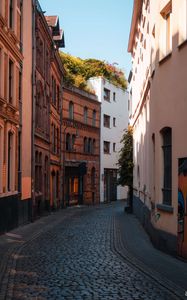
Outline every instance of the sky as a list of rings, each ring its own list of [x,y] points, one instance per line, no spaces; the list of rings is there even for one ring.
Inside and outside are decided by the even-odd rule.
[[[86,58],[94,58],[106,61],[112,64],[114,64],[125,72],[127,79],[131,66],[131,58],[127,50],[132,14],[133,0],[96,0],[92,1],[86,0],[39,0],[41,6],[43,11],[46,11],[45,15],[59,15],[60,27],[63,28],[65,37],[65,48],[61,50],[72,55],[85,59]]]

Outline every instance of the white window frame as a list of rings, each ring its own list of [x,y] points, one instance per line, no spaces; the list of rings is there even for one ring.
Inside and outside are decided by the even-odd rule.
[[[164,7],[160,13],[161,17],[160,15],[160,48],[159,46],[160,54],[160,61],[172,52],[172,1],[169,1],[165,7]],[[169,29],[169,39],[168,36],[168,27]],[[169,18],[169,22],[168,24],[168,20]],[[169,23],[169,27],[168,25]],[[168,42],[169,40],[169,44]]]
[[[179,31],[179,39],[178,43],[179,45],[183,43],[183,42],[187,40],[187,0],[179,0],[181,1],[180,3],[178,19],[179,21],[178,27]]]

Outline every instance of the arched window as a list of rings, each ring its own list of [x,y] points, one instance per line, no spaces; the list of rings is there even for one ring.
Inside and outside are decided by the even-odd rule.
[[[95,154],[95,149],[96,143],[95,139],[93,139],[92,144],[92,154]]]
[[[85,136],[84,138],[84,152],[87,153],[88,151],[88,140]]]
[[[39,81],[37,82],[36,91],[36,104],[35,117],[36,127],[41,129],[45,127],[45,114],[47,107],[45,107],[44,98],[44,92],[43,87],[41,81]]]
[[[84,107],[84,121],[87,125],[88,119],[88,108],[86,107]]]
[[[72,101],[69,103],[69,118],[72,119],[74,118],[74,105]]]
[[[60,152],[60,139],[59,128],[57,128],[57,154],[61,153]]]
[[[60,108],[60,89],[58,85],[57,87],[57,110],[61,109]]]
[[[163,163],[163,186],[162,190],[163,194],[163,204],[170,205],[171,205],[172,199],[172,130],[170,127],[166,127],[161,130],[162,139],[162,143]]]
[[[76,137],[74,133],[72,136],[72,149],[73,151],[75,147],[75,143]]]
[[[67,133],[66,136],[66,150],[69,151],[71,150],[71,137],[69,133]]]
[[[91,153],[92,149],[92,140],[93,139],[89,138],[88,143],[88,152]]]
[[[37,90],[36,98],[36,102],[35,115],[35,121],[36,127],[39,127],[40,111],[40,104],[39,106],[40,102],[40,92],[41,91]]]
[[[95,187],[95,168],[93,167],[91,171],[91,188],[94,189]]]
[[[96,112],[97,111],[93,110],[92,123],[93,126],[96,126]]]

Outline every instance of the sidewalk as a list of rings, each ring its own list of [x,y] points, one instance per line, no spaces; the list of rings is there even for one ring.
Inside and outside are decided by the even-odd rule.
[[[117,218],[119,221],[122,243],[124,247],[136,261],[136,263],[140,263],[145,269],[151,270],[151,273],[153,273],[153,277],[158,275],[163,282],[168,283],[173,290],[178,290],[181,295],[185,296],[185,291],[187,291],[187,263],[180,260],[156,249],[150,241],[149,237],[136,217],[132,214],[128,214],[123,211],[121,205],[117,212]]]

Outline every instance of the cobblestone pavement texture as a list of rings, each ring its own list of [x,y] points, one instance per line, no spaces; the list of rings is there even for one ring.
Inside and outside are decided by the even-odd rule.
[[[121,238],[122,228],[124,224],[120,217],[123,210],[124,203],[115,203],[108,205],[103,205],[92,207],[74,208],[59,212],[51,216],[43,218],[33,224],[28,225],[16,230],[12,234],[0,237],[0,252],[2,258],[6,257],[4,267],[4,276],[1,276],[1,286],[0,299],[12,299],[16,300],[21,299],[30,299],[35,300],[54,299],[81,300],[79,299],[107,300],[114,299],[135,300],[149,300],[153,299],[158,300],[183,299],[162,284],[161,278],[156,278],[153,271],[143,267],[139,261],[134,259],[124,246],[125,241]],[[8,245],[5,256],[5,245]],[[15,242],[16,238],[19,242]]]

